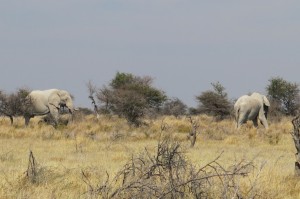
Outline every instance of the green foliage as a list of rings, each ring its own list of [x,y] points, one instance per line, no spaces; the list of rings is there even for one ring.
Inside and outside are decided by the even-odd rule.
[[[230,115],[232,106],[230,102],[227,97],[227,93],[225,92],[225,88],[218,82],[216,83],[212,83],[212,85],[214,89],[213,91],[205,91],[200,94],[202,95],[196,96],[196,98],[199,102],[199,108],[198,108],[200,113],[203,113],[217,117],[219,119],[224,119],[225,117]]]
[[[225,91],[225,87],[223,85],[222,86],[220,82],[215,82],[217,83],[211,83],[211,84],[213,87],[215,93],[224,98],[227,98],[227,94],[228,95]]]
[[[152,78],[148,77],[143,77],[135,76],[131,74],[117,72],[115,78],[110,82],[109,87],[105,86],[97,92],[97,97],[100,104],[100,108],[106,112],[106,114],[110,112],[126,118],[128,122],[137,126],[141,124],[140,118],[144,116],[147,110],[154,109],[158,110],[166,99],[166,95],[161,91],[157,89],[152,86]]]
[[[271,78],[269,81],[269,85],[267,85],[266,90],[271,100],[275,102],[274,104],[276,104],[279,106],[278,109],[285,114],[290,115],[295,115],[297,110],[298,109],[300,104],[299,101],[299,85],[295,83],[289,82],[280,77],[274,77],[276,78]]]
[[[127,73],[123,73],[117,72],[116,76],[115,77],[111,82],[110,85],[113,89],[117,89],[121,88],[126,85],[128,86],[129,85],[133,83],[134,81],[134,76],[131,74]]]

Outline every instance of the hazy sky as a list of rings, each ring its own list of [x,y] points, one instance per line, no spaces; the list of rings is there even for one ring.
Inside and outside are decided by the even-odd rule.
[[[154,85],[158,88],[164,90],[169,97],[177,97],[190,106],[196,106],[195,96],[204,91],[212,88],[209,83],[219,81],[226,89],[231,99],[252,91],[264,92],[269,78],[279,76],[289,81],[300,83],[300,0],[253,0],[249,1],[233,0],[222,1],[186,0],[0,0],[0,89],[10,92],[25,86],[34,89],[60,88],[70,91],[75,97],[75,106],[91,107],[86,86],[85,84],[90,80],[99,87],[109,83],[117,71],[130,73],[141,76],[150,76],[154,78]]]

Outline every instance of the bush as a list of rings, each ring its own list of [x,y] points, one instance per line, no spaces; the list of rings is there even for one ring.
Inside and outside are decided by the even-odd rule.
[[[196,97],[196,98],[199,102],[199,106],[198,111],[201,113],[203,113],[214,116],[218,119],[222,119],[221,120],[225,118],[231,114],[232,106],[231,102],[228,99],[226,91],[225,93],[225,88],[218,82],[216,83],[212,83],[213,89],[215,90],[211,91],[207,91],[200,93],[202,94]]]
[[[91,115],[95,113],[91,110],[91,109],[83,107],[79,107],[77,112],[78,112],[86,116],[87,115]]]
[[[296,115],[297,111],[300,106],[299,93],[299,86],[298,84],[289,82],[280,77],[274,77],[276,78],[271,78],[269,81],[269,85],[267,85],[266,90],[270,99],[272,100],[277,107],[279,111],[287,115]]]
[[[152,78],[148,77],[143,77],[135,76],[131,74],[123,73],[118,72],[115,77],[108,86],[105,86],[96,93],[97,98],[100,105],[100,109],[106,113],[113,113],[125,118],[126,118],[129,123],[139,127],[142,124],[141,119],[149,110],[155,110],[159,111],[163,103],[166,99],[165,93],[157,89],[152,86]]]
[[[185,115],[187,112],[187,107],[181,100],[177,98],[175,98],[167,100],[165,104],[163,105],[162,112],[165,115],[172,115],[176,117],[180,116],[181,115]]]
[[[31,103],[30,99],[28,99],[26,98],[30,91],[28,89],[22,88],[20,89],[19,89],[14,93],[9,94],[5,93],[2,91],[0,91],[0,114],[6,116],[10,118],[11,124],[13,124],[13,117],[20,116],[25,116],[23,115],[29,112],[28,107],[30,107],[29,104]]]
[[[179,144],[168,140],[164,140],[158,144],[155,154],[150,154],[148,150],[136,157],[132,157],[124,167],[116,174],[114,178],[110,179],[108,173],[106,181],[99,185],[93,185],[88,174],[82,171],[82,178],[89,188],[89,194],[95,197],[99,196],[102,198],[243,198],[252,195],[256,195],[252,189],[242,192],[239,183],[241,179],[238,178],[247,176],[253,167],[252,162],[241,161],[228,168],[224,168],[218,161],[221,155],[216,158],[199,169],[189,161],[185,156]]]

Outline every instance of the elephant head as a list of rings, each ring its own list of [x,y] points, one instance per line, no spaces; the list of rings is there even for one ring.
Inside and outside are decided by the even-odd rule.
[[[66,91],[64,90],[56,90],[52,92],[48,99],[49,103],[50,104],[56,107],[57,109],[62,108],[67,108],[72,115],[74,111],[75,110],[73,104],[71,95]]]

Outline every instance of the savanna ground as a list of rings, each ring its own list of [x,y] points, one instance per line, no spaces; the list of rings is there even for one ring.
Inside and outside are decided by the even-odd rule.
[[[180,147],[188,161],[196,167],[201,168],[218,157],[217,162],[225,169],[244,161],[252,162],[253,166],[248,175],[239,177],[235,182],[239,190],[239,197],[248,198],[300,198],[300,187],[299,178],[294,177],[295,147],[290,133],[292,129],[291,118],[283,118],[278,122],[270,122],[270,127],[268,131],[264,130],[262,126],[258,129],[253,128],[251,123],[246,124],[239,132],[235,130],[233,120],[227,120],[216,122],[213,118],[203,115],[193,117],[194,121],[198,121],[199,125],[196,144],[192,149],[186,135],[192,130],[189,118],[162,117],[146,121],[148,125],[138,128],[130,127],[125,120],[115,117],[102,117],[98,120],[93,116],[87,116],[80,118],[66,126],[60,126],[56,129],[49,125],[38,123],[38,117],[31,120],[29,126],[25,129],[23,118],[18,118],[12,127],[7,119],[0,117],[0,198],[103,198],[95,189],[108,181],[112,181],[114,176],[134,157],[145,151],[155,154],[159,140],[167,138],[180,144]],[[31,150],[34,155],[37,167],[35,179],[28,177],[29,154]],[[222,193],[218,194],[209,194],[205,196],[211,198],[222,197]]]

